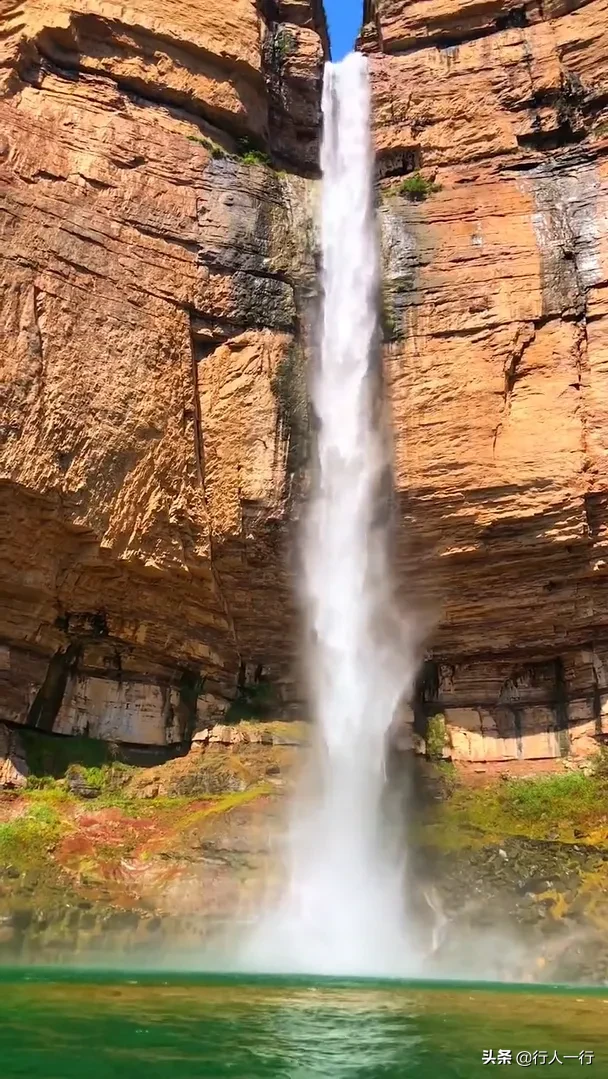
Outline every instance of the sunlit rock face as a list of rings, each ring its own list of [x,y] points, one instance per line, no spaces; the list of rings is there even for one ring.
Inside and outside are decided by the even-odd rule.
[[[608,4],[605,0],[548,4],[455,0],[378,0],[368,3],[360,45],[369,54],[374,94],[374,127],[382,189],[380,215],[385,254],[386,369],[394,419],[396,477],[403,530],[401,562],[434,627],[415,709],[420,734],[428,717],[441,711],[448,719],[447,752],[474,759],[556,756],[567,751],[590,752],[600,731],[608,732],[607,570],[608,504]],[[427,184],[419,202],[396,191],[419,170]]]
[[[289,616],[283,552],[286,521],[306,422],[301,339],[315,279],[310,222],[318,143],[322,67],[327,48],[323,13],[317,0],[287,3],[87,0],[2,0],[0,159],[3,235],[0,256],[1,419],[0,584],[0,718],[45,729],[162,745],[187,740],[195,728],[222,715],[237,683],[287,670],[285,639]]]
[[[188,740],[192,731],[222,717],[236,685],[270,678],[290,698],[297,644],[287,549],[306,443],[305,332],[314,311],[315,269],[313,226],[325,28],[318,0],[195,2],[191,0],[0,0],[1,362],[0,543],[0,719],[160,744]],[[393,416],[404,597],[422,608],[427,655],[411,713],[422,736],[429,716],[447,717],[446,753],[477,760],[590,753],[608,720],[607,538],[608,343],[608,0],[508,4],[501,0],[369,0],[360,43],[371,59],[384,259],[385,369]],[[440,188],[418,202],[391,192],[417,172]],[[271,156],[276,169],[246,159],[242,140]]]

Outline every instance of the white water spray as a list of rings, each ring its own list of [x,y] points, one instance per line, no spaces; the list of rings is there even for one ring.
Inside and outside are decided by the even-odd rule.
[[[358,974],[407,973],[412,959],[406,936],[403,885],[403,851],[391,852],[382,823],[386,739],[398,705],[414,669],[414,659],[394,609],[387,535],[387,482],[390,478],[390,457],[383,431],[376,363],[380,267],[373,195],[374,160],[371,142],[369,89],[366,59],[353,53],[338,65],[326,65],[323,102],[324,115],[322,233],[324,305],[321,356],[312,391],[314,409],[319,423],[317,476],[303,536],[303,596],[310,645],[309,682],[318,740],[314,791],[302,792],[294,811],[289,838],[289,878],[279,907],[267,918],[255,943],[259,962],[267,967],[323,973]]]

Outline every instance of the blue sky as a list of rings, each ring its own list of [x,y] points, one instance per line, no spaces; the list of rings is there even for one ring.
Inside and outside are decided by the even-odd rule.
[[[336,61],[341,59],[352,49],[361,24],[363,4],[361,0],[325,0],[325,8],[329,26],[329,31],[332,49],[332,59]]]

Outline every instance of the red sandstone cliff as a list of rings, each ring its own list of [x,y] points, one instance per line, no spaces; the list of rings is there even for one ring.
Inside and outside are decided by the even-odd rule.
[[[2,410],[0,558],[0,719],[153,744],[184,740],[239,680],[287,680],[295,651],[286,555],[291,494],[306,441],[302,327],[314,289],[313,182],[304,179],[316,163],[324,23],[316,0],[214,3],[95,0],[1,0],[0,106]],[[413,708],[421,731],[429,715],[446,715],[454,754],[476,758],[546,755],[588,748],[608,724],[607,526],[608,340],[608,0],[509,4],[503,0],[379,0],[367,4],[361,43],[370,56],[381,183],[380,217],[385,254],[385,358],[395,429],[404,595],[413,579],[436,621]],[[418,172],[438,189],[417,203],[397,189]]]
[[[417,705],[420,713],[445,705],[455,752],[475,756],[553,755],[608,730],[608,471],[608,2],[600,0],[471,3],[467,0],[378,0],[367,3],[362,47],[371,54],[375,135],[384,177],[381,217],[386,256],[385,305],[389,313],[387,364],[395,422],[397,483],[405,522],[413,539],[420,588],[439,616]],[[417,170],[441,189],[419,203],[397,193],[400,182]]]
[[[64,732],[78,731],[135,742],[165,743],[183,740],[206,715],[210,697],[232,692],[237,679],[282,651],[287,588],[277,595],[284,564],[275,555],[279,525],[286,518],[297,429],[298,322],[315,274],[308,229],[310,186],[300,175],[317,166],[320,84],[327,37],[317,0],[197,2],[190,0],[23,0],[0,0],[3,33],[0,57],[0,180],[1,187],[0,328],[2,365],[0,477],[0,718]]]

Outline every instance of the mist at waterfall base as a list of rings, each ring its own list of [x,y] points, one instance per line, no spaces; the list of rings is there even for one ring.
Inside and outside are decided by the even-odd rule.
[[[326,65],[323,98],[322,194],[323,312],[320,354],[311,393],[318,428],[316,474],[302,534],[302,604],[307,634],[309,697],[317,734],[312,763],[293,806],[287,844],[288,870],[284,893],[254,934],[248,956],[266,969],[338,974],[402,974],[413,967],[414,945],[408,937],[404,908],[404,846],[382,824],[386,740],[397,708],[415,673],[414,653],[394,603],[389,547],[390,450],[383,424],[377,372],[380,263],[374,205],[374,160],[371,142],[369,89],[366,59],[353,53],[338,65]]]

